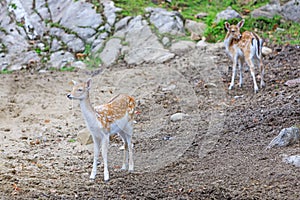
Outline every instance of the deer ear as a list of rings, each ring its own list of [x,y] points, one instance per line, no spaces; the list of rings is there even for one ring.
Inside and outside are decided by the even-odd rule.
[[[230,24],[227,22],[225,22],[225,27],[228,31],[230,28]]]
[[[87,89],[90,89],[92,80],[93,79],[89,78],[86,83]]]
[[[243,19],[236,25],[240,28],[244,25],[245,20]]]
[[[68,83],[71,85],[76,85],[77,83],[77,82],[73,80]]]

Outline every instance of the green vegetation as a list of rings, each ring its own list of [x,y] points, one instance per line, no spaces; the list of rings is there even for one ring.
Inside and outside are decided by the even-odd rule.
[[[0,74],[9,74],[13,73],[13,71],[6,69],[4,69],[0,71]]]
[[[189,19],[198,21],[202,21],[207,24],[207,28],[205,32],[205,36],[208,42],[218,42],[224,39],[226,32],[224,28],[224,20],[217,23],[214,21],[218,12],[225,10],[229,6],[246,17],[246,22],[242,30],[248,30],[255,31],[264,38],[274,43],[281,44],[287,43],[294,44],[300,44],[300,24],[291,22],[284,22],[279,16],[275,16],[273,19],[263,18],[250,18],[250,12],[268,3],[269,0],[246,1],[238,0],[227,0],[223,1],[213,0],[172,0],[170,4],[164,0],[115,0],[116,6],[124,9],[119,13],[119,17],[143,15],[145,13],[144,9],[147,7],[160,7],[169,10],[179,11],[185,19]],[[196,19],[194,16],[201,12],[205,12],[208,15],[202,19]],[[237,23],[239,20],[230,20],[229,23]]]

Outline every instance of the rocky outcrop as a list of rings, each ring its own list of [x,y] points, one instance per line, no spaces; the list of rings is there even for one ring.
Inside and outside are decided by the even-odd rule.
[[[118,20],[117,13],[122,9],[115,7],[113,1],[106,0],[101,2],[103,8],[101,13],[97,13],[97,8],[92,4],[82,1],[64,0],[66,1],[52,0],[29,0],[27,1],[15,0],[0,1],[0,69],[17,70],[34,66],[40,66],[40,68],[61,68],[65,66],[76,66],[85,67],[81,59],[88,56],[100,59],[103,65],[110,66],[116,63],[120,58],[129,64],[139,64],[145,62],[154,62],[159,63],[164,62],[174,57],[175,53],[170,51],[168,48],[172,42],[172,37],[185,35],[184,21],[179,12],[170,12],[160,8],[146,8],[146,16],[128,17]],[[166,34],[163,39],[160,37]],[[189,47],[193,48],[193,44]]]

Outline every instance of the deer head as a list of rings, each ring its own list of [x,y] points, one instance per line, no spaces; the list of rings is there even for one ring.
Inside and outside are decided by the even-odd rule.
[[[239,40],[241,37],[242,36],[240,32],[240,28],[243,26],[245,21],[243,20],[245,19],[241,20],[237,25],[231,25],[227,22],[225,22],[225,27],[227,30],[227,37],[232,37],[234,39]]]
[[[76,99],[81,100],[85,99],[88,95],[89,90],[91,86],[91,79],[89,79],[85,82],[81,83],[77,83],[76,81],[72,81],[73,87],[72,91],[66,96],[70,99]]]

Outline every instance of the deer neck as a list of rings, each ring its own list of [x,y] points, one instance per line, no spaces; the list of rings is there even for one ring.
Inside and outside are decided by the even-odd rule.
[[[82,99],[80,102],[80,106],[83,116],[88,127],[91,131],[92,133],[93,131],[91,130],[95,130],[99,128],[99,123],[97,118],[96,115],[95,111],[91,105],[90,101],[89,94],[87,94],[86,98]]]
[[[232,57],[232,53],[234,46],[234,45],[238,44],[239,40],[233,38],[231,34],[227,33],[227,34],[224,41],[224,45],[227,53]]]

